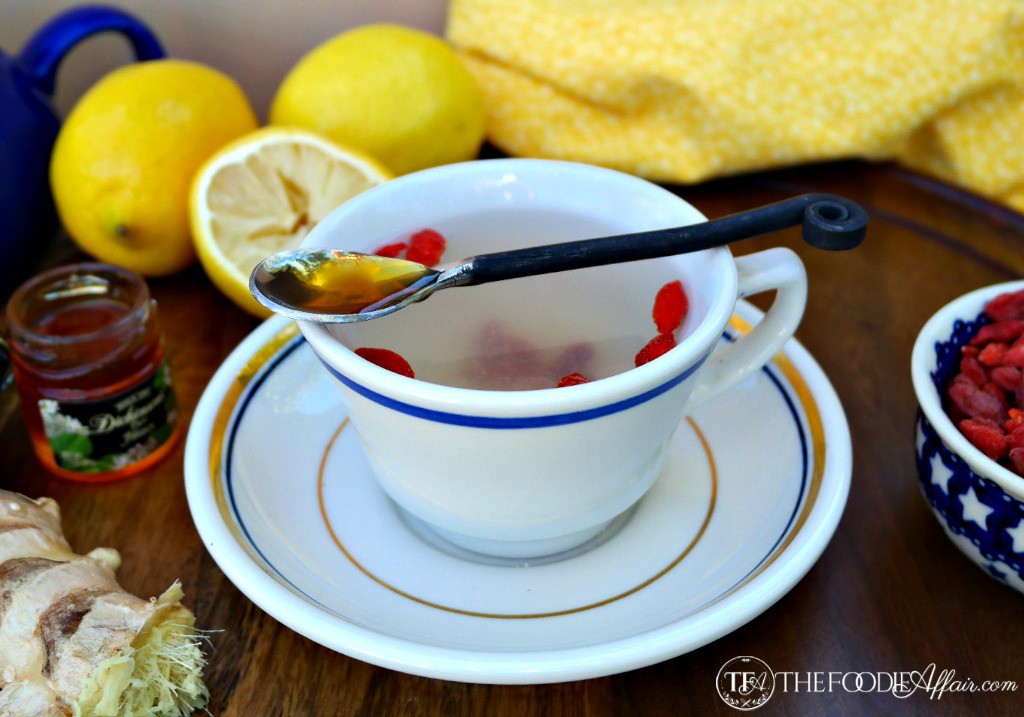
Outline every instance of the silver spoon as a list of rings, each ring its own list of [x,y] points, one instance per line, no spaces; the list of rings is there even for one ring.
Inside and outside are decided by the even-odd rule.
[[[434,270],[416,262],[333,249],[294,249],[277,253],[260,262],[250,275],[249,289],[259,302],[276,313],[298,320],[325,323],[348,323],[378,318],[423,300],[438,290],[548,273],[700,251],[802,224],[803,239],[810,245],[824,250],[845,250],[859,245],[866,234],[867,214],[858,204],[841,197],[824,194],[806,194],[718,219],[687,226],[562,243],[479,255]]]

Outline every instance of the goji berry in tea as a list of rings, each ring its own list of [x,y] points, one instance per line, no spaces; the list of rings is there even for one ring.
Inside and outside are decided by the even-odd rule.
[[[388,349],[367,347],[363,347],[355,349],[354,353],[366,360],[380,367],[410,378],[415,378],[414,371],[408,362],[399,354]]]
[[[444,252],[446,245],[446,239],[438,232],[431,229],[424,229],[412,235],[409,240],[409,244],[405,258],[410,261],[417,262],[426,266],[433,266],[439,262]]]
[[[688,300],[680,281],[676,280],[665,284],[659,290],[656,295],[652,311],[652,316],[659,334],[670,334],[680,327],[688,309]]]
[[[558,381],[557,386],[558,388],[577,385],[591,382],[590,379],[578,372],[572,373],[564,376]]]
[[[636,355],[634,361],[637,367],[641,366],[663,355],[676,346],[675,336],[669,332],[668,334],[659,334],[649,341]]]
[[[374,253],[378,256],[389,258],[398,258],[408,249],[408,244],[404,242],[397,242],[379,247]]]
[[[387,244],[377,248],[374,253],[379,256],[391,258],[402,258],[429,266],[437,264],[441,259],[446,247],[446,241],[443,235],[435,230],[427,228],[414,233],[407,242],[396,242]]]

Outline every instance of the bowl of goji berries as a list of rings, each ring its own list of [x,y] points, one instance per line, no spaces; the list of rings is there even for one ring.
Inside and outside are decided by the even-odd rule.
[[[925,325],[915,341],[911,362],[913,383],[919,406],[916,427],[915,453],[920,486],[928,503],[953,543],[991,576],[1024,593],[1024,280],[985,287],[960,297],[939,310]]]

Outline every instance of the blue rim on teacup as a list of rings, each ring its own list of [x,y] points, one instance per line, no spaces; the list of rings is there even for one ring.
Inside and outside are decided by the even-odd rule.
[[[946,412],[943,400],[947,384],[957,371],[962,348],[989,319],[982,313],[986,303],[999,294],[1024,288],[1024,280],[985,287],[962,296],[937,311],[924,326],[916,339],[911,358],[912,381],[919,406],[916,423],[915,457],[920,487],[933,512],[954,544],[988,574],[1020,592],[1024,592],[1024,479],[990,458],[967,440]]]

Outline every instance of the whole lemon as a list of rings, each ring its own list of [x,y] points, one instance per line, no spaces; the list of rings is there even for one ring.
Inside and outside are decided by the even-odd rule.
[[[360,149],[375,157],[397,174],[476,157],[484,136],[483,98],[475,79],[449,45],[435,35],[392,24],[365,25],[344,33],[311,50],[285,77],[272,103],[269,115],[270,124],[300,126],[320,132],[334,140]]]
[[[230,77],[195,62],[167,59],[129,65],[110,73],[89,89],[75,105],[60,131],[51,157],[50,180],[56,206],[65,229],[82,250],[99,259],[150,276],[168,275],[189,266],[196,258],[190,231],[188,194],[193,177],[200,165],[224,144],[257,128],[257,119],[244,93]]]

